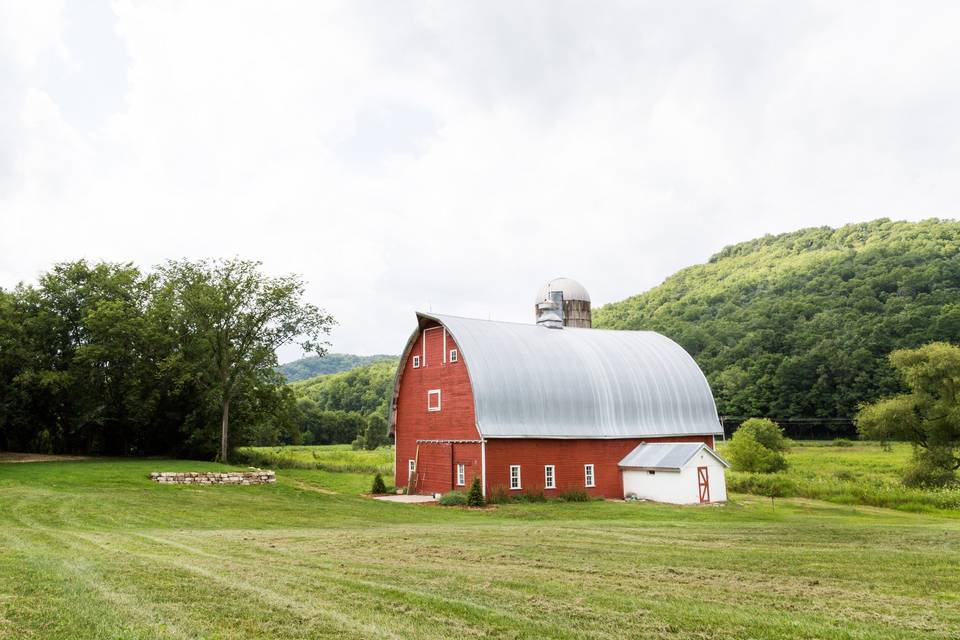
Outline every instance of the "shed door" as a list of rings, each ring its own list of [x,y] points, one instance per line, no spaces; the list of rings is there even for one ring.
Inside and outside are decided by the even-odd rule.
[[[697,468],[699,493],[699,501],[702,503],[706,503],[710,502],[709,480],[708,467],[702,466]]]

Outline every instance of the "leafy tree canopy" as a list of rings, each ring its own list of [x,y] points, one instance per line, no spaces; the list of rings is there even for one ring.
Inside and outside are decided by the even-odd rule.
[[[960,347],[944,343],[933,343],[916,349],[894,351],[889,358],[892,366],[900,374],[910,391],[906,393],[883,399],[862,408],[857,417],[858,428],[864,437],[882,440],[895,439],[912,441],[917,447],[914,468],[909,471],[906,480],[911,484],[947,484],[955,480],[955,471],[960,468],[960,362]]]

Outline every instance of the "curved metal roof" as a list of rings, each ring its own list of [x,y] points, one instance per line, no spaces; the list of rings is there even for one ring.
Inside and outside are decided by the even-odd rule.
[[[547,300],[548,293],[551,291],[562,291],[564,296],[564,300],[578,300],[590,302],[590,298],[589,294],[584,286],[578,282],[569,278],[561,277],[550,280],[541,287],[534,302],[536,304]]]
[[[471,319],[442,315],[418,313],[420,320],[434,320],[442,324],[457,343],[472,384],[478,429],[483,437],[570,438],[614,438],[722,433],[710,387],[698,365],[684,349],[663,335],[648,331],[619,331],[574,328],[552,329],[536,325]]]

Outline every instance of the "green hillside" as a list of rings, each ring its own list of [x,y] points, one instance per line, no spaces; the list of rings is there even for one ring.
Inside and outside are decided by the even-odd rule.
[[[721,415],[835,418],[851,418],[857,405],[900,390],[899,383],[885,359],[890,351],[938,340],[960,342],[960,223],[953,221],[894,222],[884,219],[835,229],[821,227],[757,239],[727,247],[703,264],[683,269],[652,290],[595,311],[595,327],[656,330],[676,340],[694,356],[710,379]]]
[[[360,356],[352,354],[329,353],[321,357],[314,356],[304,358],[278,366],[277,370],[285,377],[288,382],[292,382],[309,379],[315,376],[337,373],[378,362],[391,361],[397,360],[397,356],[383,355]]]
[[[320,411],[338,411],[353,412],[365,415],[376,412],[386,417],[388,410],[388,405],[398,361],[398,357],[393,357],[388,360],[359,367],[339,373],[319,376],[295,382],[290,385],[297,397],[310,399]]]

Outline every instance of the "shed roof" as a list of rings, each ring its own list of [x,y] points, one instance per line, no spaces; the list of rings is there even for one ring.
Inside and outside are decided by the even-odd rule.
[[[679,345],[662,335],[651,331],[621,331],[575,328],[552,329],[537,325],[462,318],[435,314],[417,313],[421,323],[432,320],[442,324],[457,343],[471,381],[477,425],[482,437],[545,438],[615,438],[723,433],[709,384],[693,358]]]
[[[700,451],[705,449],[708,453],[724,466],[730,467],[714,450],[702,443],[641,443],[619,462],[619,466],[623,468],[631,468],[661,470],[680,470]]]

